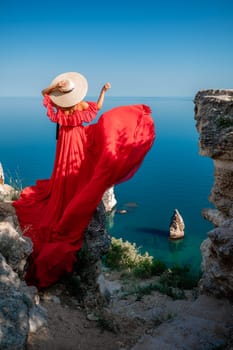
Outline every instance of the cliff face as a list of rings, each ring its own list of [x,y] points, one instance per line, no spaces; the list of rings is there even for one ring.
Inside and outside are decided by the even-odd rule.
[[[23,279],[24,272],[27,258],[32,252],[32,243],[28,238],[24,237],[20,229],[14,209],[10,203],[0,201],[0,349],[4,349],[8,350],[13,349],[17,350],[24,349],[27,341],[28,333],[37,332],[39,328],[45,326],[47,321],[46,311],[39,304],[39,297],[35,287],[28,287]],[[10,194],[5,193],[7,198]]]
[[[47,312],[40,304],[40,298],[36,288],[27,286],[24,280],[24,276],[27,265],[27,260],[33,249],[32,243],[30,239],[24,236],[20,228],[15,211],[10,202],[5,202],[1,199],[10,199],[12,192],[10,186],[0,184],[0,213],[0,349],[11,350],[20,350],[25,348],[29,334],[36,333],[47,324]],[[104,205],[100,203],[94,214],[92,219],[85,232],[83,249],[79,256],[78,271],[74,271],[72,277],[73,285],[73,293],[78,291],[86,307],[94,306],[101,302],[105,302],[106,296],[101,294],[98,282],[98,278],[101,272],[101,268],[100,263],[102,255],[106,254],[110,244],[110,238],[105,225],[105,212]],[[77,281],[79,281],[79,286],[78,290],[74,290],[75,282],[77,286]],[[66,288],[70,288],[68,279]],[[43,349],[47,346],[43,345]]]
[[[227,218],[233,217],[233,90],[209,90],[198,92],[195,98],[195,114],[196,124],[200,137],[200,154],[212,158],[214,162],[215,176],[215,182],[211,193],[210,200],[221,213]]]
[[[212,158],[214,163],[214,184],[209,199],[214,205],[216,209],[203,209],[203,216],[214,224],[216,228],[208,233],[208,239],[204,241],[201,248],[203,257],[203,277],[200,284],[202,290],[210,292],[216,295],[233,297],[233,90],[205,90],[197,93],[194,100],[195,106],[195,114],[196,126],[199,133],[199,140],[200,154]]]

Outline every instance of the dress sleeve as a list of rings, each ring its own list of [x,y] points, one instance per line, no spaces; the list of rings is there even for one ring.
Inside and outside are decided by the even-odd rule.
[[[97,105],[97,103],[95,102],[89,102],[89,101],[87,102],[89,106],[88,109],[78,113],[82,113],[82,121],[85,122],[91,122],[96,116],[98,112]]]
[[[47,115],[52,122],[58,122],[57,112],[55,107],[52,102],[49,96],[49,95],[46,94],[44,97],[43,101],[43,105],[47,108]]]
[[[56,109],[56,108],[48,95],[45,95],[43,103],[44,105],[47,109],[47,115],[52,122],[59,123],[60,125],[69,126],[77,126],[82,124],[82,122],[91,122],[96,116],[98,112],[97,105],[97,103],[93,102],[88,102],[88,106],[89,105],[87,109],[83,111],[79,111],[77,110],[73,112],[75,113],[69,114],[65,114],[65,112],[61,109]]]

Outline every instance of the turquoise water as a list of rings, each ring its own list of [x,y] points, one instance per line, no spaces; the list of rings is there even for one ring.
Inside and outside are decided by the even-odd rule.
[[[120,105],[143,103],[148,104],[152,109],[157,131],[156,141],[134,178],[123,184],[116,186],[115,192],[118,203],[117,210],[126,209],[126,214],[115,213],[109,220],[109,229],[111,234],[116,237],[121,237],[135,243],[141,247],[142,252],[147,251],[154,256],[163,259],[169,266],[175,263],[184,264],[190,264],[194,272],[200,271],[200,244],[212,226],[201,217],[201,209],[209,205],[208,198],[213,182],[213,165],[210,159],[199,156],[198,141],[198,135],[195,127],[193,98],[138,98],[132,97],[116,98],[106,98],[104,110]],[[20,177],[24,186],[32,184],[38,179],[48,178],[52,172],[56,142],[55,137],[55,124],[51,123],[48,119],[40,98],[0,98],[1,121],[0,134],[0,160],[7,176]],[[185,237],[182,241],[172,242],[168,240],[168,230],[171,217],[175,208],[179,210],[185,222]]]

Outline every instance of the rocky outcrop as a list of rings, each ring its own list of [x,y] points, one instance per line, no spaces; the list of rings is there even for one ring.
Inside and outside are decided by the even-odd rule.
[[[106,212],[109,213],[113,210],[117,203],[117,201],[115,197],[114,191],[114,187],[111,187],[105,192],[102,198],[102,199],[105,209]]]
[[[35,333],[40,328],[46,324],[46,310],[41,307],[39,301],[39,296],[35,287],[28,287],[24,281],[27,259],[31,253],[33,248],[31,240],[23,235],[20,229],[15,211],[10,202],[0,202],[0,349],[11,350],[19,350],[24,349],[27,341],[28,335],[33,332]],[[101,293],[99,286],[98,280],[101,270],[100,262],[102,255],[106,254],[111,242],[110,237],[106,229],[105,220],[105,209],[103,203],[100,203],[90,223],[85,232],[84,243],[83,248],[79,254],[77,269],[71,277],[79,280],[78,292],[86,307],[95,305],[103,301],[105,297]]]
[[[209,238],[202,243],[201,248],[203,259],[202,264],[204,275],[201,281],[200,287],[201,291],[207,291],[219,297],[224,296],[233,297],[233,220],[231,219],[225,221],[221,226],[213,230],[208,233]]]
[[[184,222],[182,217],[177,209],[175,209],[173,214],[171,218],[170,226],[169,227],[170,235],[170,239],[175,240],[184,238],[184,231],[185,227]]]
[[[100,299],[105,296],[101,295],[101,291],[99,287],[98,279],[101,273],[101,262],[102,256],[106,254],[109,248],[111,243],[111,239],[106,228],[105,220],[106,221],[105,209],[102,201],[97,208],[95,212],[89,225],[85,231],[84,239],[84,243],[82,248],[78,255],[78,262],[76,270],[73,275],[77,275],[80,280],[80,290],[78,290],[78,294],[81,291],[83,302],[87,305],[93,306],[98,302],[98,298]]]
[[[19,350],[24,349],[29,332],[36,332],[42,326],[46,324],[46,310],[39,305],[39,299],[36,288],[27,286],[23,279],[24,271],[27,258],[32,251],[32,245],[31,241],[23,236],[18,224],[16,215],[12,206],[8,203],[1,202],[0,205],[0,349],[11,350]]]
[[[1,162],[0,163],[0,185],[3,185],[5,180],[5,178],[3,168]]]
[[[1,184],[0,182],[0,201],[9,201],[13,200],[17,198],[19,194],[19,191],[14,189],[13,187],[7,184]]]
[[[2,221],[0,223],[0,253],[5,257],[6,261],[16,273],[18,273],[20,277],[23,277],[25,271],[25,267],[28,256],[32,253],[32,244],[31,240],[23,235],[19,227],[16,215],[13,208],[10,203],[0,202],[0,217]]]
[[[233,90],[208,90],[197,93],[195,100],[195,112],[196,126],[199,133],[199,140],[200,154],[212,158],[214,162],[214,170],[215,182],[210,195],[210,200],[226,219],[233,217]]]
[[[1,162],[0,163],[0,201],[10,201],[16,199],[18,196],[20,191],[21,185],[20,180],[19,182],[16,178],[15,183],[15,188],[5,183],[5,177],[3,169]]]
[[[233,90],[208,90],[198,92],[195,98],[195,112],[196,126],[199,133],[199,138],[200,154],[212,158],[214,165],[214,184],[209,199],[214,205],[216,209],[203,209],[203,216],[212,222],[216,228],[208,233],[209,238],[202,243],[203,269],[203,277],[200,283],[201,290],[222,296],[233,297],[233,281],[232,277],[233,273],[232,261],[233,231]]]

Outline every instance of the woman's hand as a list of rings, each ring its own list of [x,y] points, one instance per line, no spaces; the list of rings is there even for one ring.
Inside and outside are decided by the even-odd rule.
[[[71,81],[67,80],[62,80],[57,83],[53,85],[51,85],[43,90],[42,89],[42,93],[43,95],[47,94],[51,94],[50,93],[57,90],[61,92],[61,93],[65,93],[69,92],[73,90],[74,86]]]
[[[105,84],[102,89],[104,91],[106,91],[111,88],[111,84],[109,82]]]
[[[71,85],[70,81],[66,79],[67,80],[62,80],[57,83],[56,88],[61,92],[67,92],[71,90]]]

